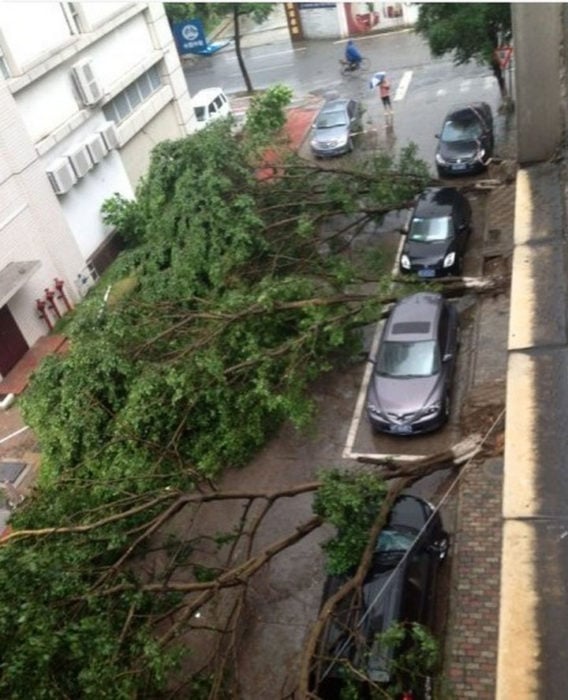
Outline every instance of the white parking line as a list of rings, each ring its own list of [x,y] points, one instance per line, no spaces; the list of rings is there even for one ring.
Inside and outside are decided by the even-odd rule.
[[[413,71],[409,70],[410,71],[405,71],[399,83],[394,97],[394,101],[401,101],[405,96],[412,78]]]
[[[374,365],[371,361],[368,361],[365,369],[347,437],[342,456],[345,459],[367,459],[380,460],[395,459],[402,462],[412,462],[423,458],[427,455],[413,455],[394,453],[395,454],[383,453],[358,453],[352,451],[354,446],[355,440],[364,411],[366,400],[367,391]],[[383,326],[385,321],[378,321],[368,357],[372,358],[376,356],[379,341]],[[399,260],[405,240],[403,235],[401,237],[391,275],[394,282],[399,272]]]
[[[29,429],[29,427],[28,426],[24,426],[18,430],[0,439],[0,444],[6,442],[16,436]]]

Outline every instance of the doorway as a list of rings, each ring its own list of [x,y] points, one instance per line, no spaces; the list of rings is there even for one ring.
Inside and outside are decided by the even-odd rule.
[[[9,372],[28,350],[29,347],[11,313],[6,305],[0,309],[0,374],[4,377]]]

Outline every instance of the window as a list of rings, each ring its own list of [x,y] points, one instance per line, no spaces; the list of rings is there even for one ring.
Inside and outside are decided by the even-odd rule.
[[[65,2],[61,4],[64,15],[71,34],[76,34],[81,33],[82,29],[79,11],[76,3],[70,2]]]
[[[150,70],[143,74],[115,97],[113,100],[103,107],[103,111],[107,119],[119,123],[132,113],[137,107],[161,86],[161,80],[159,72],[155,65]]]

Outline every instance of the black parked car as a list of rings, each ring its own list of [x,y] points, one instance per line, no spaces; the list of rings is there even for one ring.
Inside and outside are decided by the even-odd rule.
[[[386,322],[381,336],[367,393],[367,411],[373,430],[398,435],[407,435],[423,433],[436,429],[448,420],[450,413],[450,394],[458,342],[458,316],[456,308],[440,294],[422,292],[402,299],[393,308]]]
[[[471,208],[467,199],[457,189],[449,187],[427,189],[419,197],[412,213],[406,233],[406,239],[400,257],[400,271],[417,273],[419,277],[430,278],[451,275],[458,275],[462,273],[463,259],[467,242],[471,229]]]
[[[323,700],[339,700],[345,682],[346,664],[358,669],[373,682],[385,687],[390,683],[393,672],[394,651],[392,647],[382,648],[375,637],[398,623],[418,623],[432,630],[434,620],[436,583],[439,565],[446,555],[448,547],[448,539],[439,514],[430,503],[416,496],[402,495],[396,501],[385,527],[379,536],[371,565],[363,584],[361,597],[354,591],[342,601],[335,615],[328,620],[319,641],[318,656],[326,658],[313,673],[311,682],[313,692]],[[339,576],[329,576],[326,581],[322,598],[322,606],[349,578],[354,572]],[[423,679],[419,687],[412,687],[412,697],[417,699],[428,698],[431,679]],[[368,683],[360,681],[359,697],[370,698]]]
[[[441,133],[436,135],[439,141],[435,156],[436,166],[440,177],[455,175],[471,174],[481,172],[487,167],[488,161],[493,154],[494,145],[493,122],[491,107],[486,102],[478,102],[458,107],[449,112],[445,117]]]

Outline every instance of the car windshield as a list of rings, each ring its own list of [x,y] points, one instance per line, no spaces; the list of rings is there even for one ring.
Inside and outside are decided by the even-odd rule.
[[[408,236],[409,240],[428,243],[429,242],[443,241],[452,237],[453,233],[452,221],[451,217],[439,217],[437,218],[413,218]]]
[[[344,110],[337,110],[333,111],[329,111],[323,112],[319,115],[315,126],[319,129],[331,128],[341,126],[346,126],[346,116]]]
[[[455,120],[448,120],[444,125],[441,136],[441,141],[448,142],[473,141],[479,139],[482,135],[483,131],[481,123],[475,118]]]
[[[198,121],[204,121],[206,116],[205,108],[204,106],[194,107],[194,112],[196,117]]]
[[[388,341],[381,344],[376,364],[376,371],[377,375],[397,378],[412,377],[424,377],[433,375],[439,372],[440,364],[438,349],[435,340],[426,340],[428,341],[396,342]]]
[[[377,551],[381,554],[387,552],[405,552],[411,548],[415,538],[411,532],[405,532],[393,529],[383,529],[379,536],[377,544]]]

